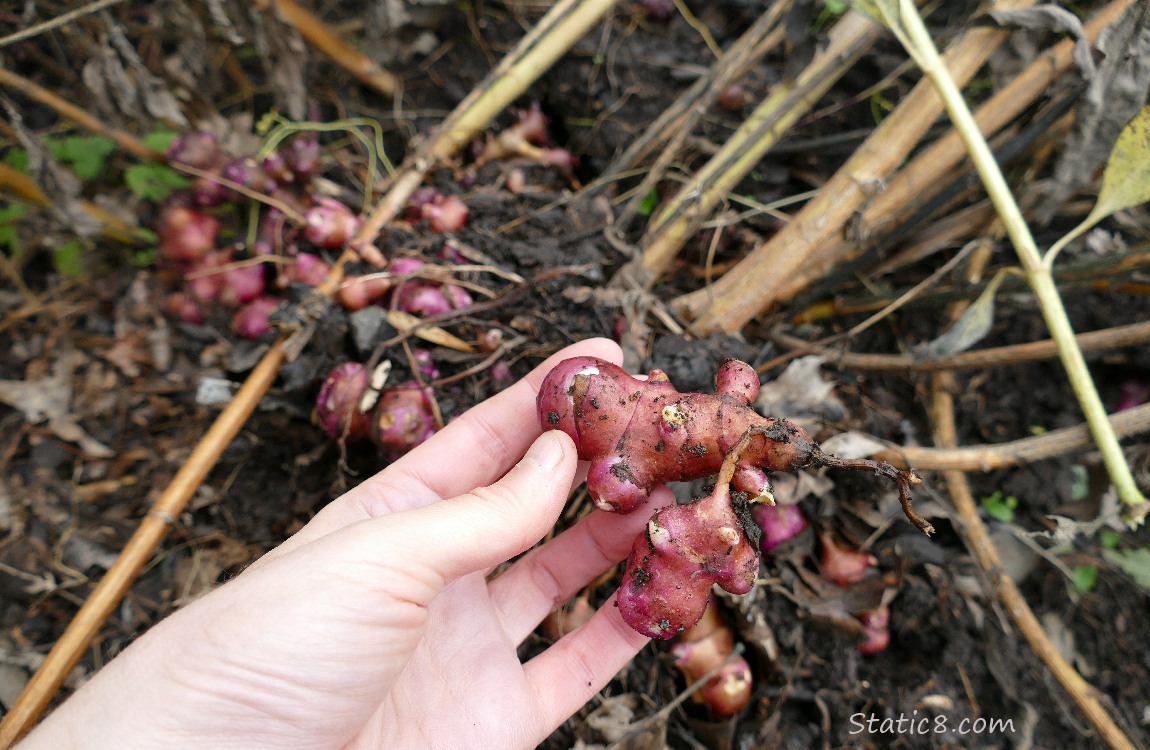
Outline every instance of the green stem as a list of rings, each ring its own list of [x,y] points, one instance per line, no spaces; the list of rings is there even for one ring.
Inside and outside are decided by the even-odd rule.
[[[1017,253],[1092,434],[1113,483],[1132,523],[1137,524],[1143,520],[1150,506],[1139,490],[1123,454],[1076,340],[1049,267],[1045,264],[1021,212],[991,151],[952,77],[947,70],[913,2],[909,0],[898,0],[903,34],[896,34],[938,91]]]

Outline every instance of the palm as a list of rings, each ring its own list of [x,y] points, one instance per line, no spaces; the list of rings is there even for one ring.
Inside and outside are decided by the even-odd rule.
[[[472,737],[476,747],[516,747],[524,744],[525,722],[537,714],[533,694],[513,642],[508,637],[484,579],[477,573],[455,582],[430,608],[427,634],[373,721],[383,741],[372,746],[417,747],[427,738]]]

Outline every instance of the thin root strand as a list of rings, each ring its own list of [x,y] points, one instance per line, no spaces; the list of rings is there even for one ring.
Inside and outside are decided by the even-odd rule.
[[[909,521],[928,536],[934,533],[934,527],[914,509],[911,498],[911,486],[921,484],[921,478],[911,470],[901,470],[886,462],[864,459],[843,459],[816,449],[811,465],[855,470],[872,471],[878,476],[884,477],[892,480],[898,489],[900,505]]]

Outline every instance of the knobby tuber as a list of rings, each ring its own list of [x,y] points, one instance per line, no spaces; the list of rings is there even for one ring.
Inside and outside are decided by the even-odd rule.
[[[735,489],[773,504],[767,472],[822,466],[865,470],[892,479],[897,485],[903,510],[913,524],[928,534],[934,530],[911,506],[910,486],[920,481],[913,473],[899,471],[889,464],[862,459],[842,459],[823,452],[804,430],[786,420],[761,416],[752,408],[760,389],[757,373],[747,364],[733,359],[722,365],[716,377],[716,394],[679,393],[661,370],[652,370],[646,381],[639,381],[614,364],[592,357],[576,357],[561,362],[545,377],[536,400],[542,428],[561,429],[575,441],[581,459],[590,461],[587,488],[598,508],[626,513],[642,505],[654,487],[669,481],[688,481],[717,473],[731,447],[753,427],[759,428],[740,458],[731,483]]]
[[[316,401],[316,417],[322,429],[331,437],[353,442],[371,440],[391,460],[398,458],[428,439],[437,430],[432,410],[430,389],[411,381],[382,392],[371,406],[364,397],[370,384],[368,371],[359,363],[347,362],[333,369],[326,378]],[[434,364],[428,361],[419,364],[421,369],[434,369]]]
[[[704,612],[713,583],[736,595],[752,589],[759,568],[759,530],[742,495],[732,495],[731,488],[750,495],[753,500],[774,503],[766,472],[820,466],[869,470],[896,481],[905,515],[928,535],[934,530],[910,505],[910,485],[919,481],[915,475],[876,461],[840,459],[825,453],[802,429],[787,421],[760,416],[751,406],[760,392],[758,378],[751,366],[733,359],[721,366],[716,378],[717,394],[678,393],[661,370],[653,370],[643,382],[610,363],[589,356],[564,360],[545,377],[536,403],[542,427],[564,430],[576,444],[580,458],[589,461],[587,491],[600,509],[628,513],[643,504],[655,486],[671,481],[688,481],[719,472],[713,493],[693,503],[668,507],[656,512],[632,548],[616,601],[623,618],[633,629],[650,637],[667,639],[696,623]]]
[[[721,719],[735,716],[749,704],[753,689],[753,678],[749,664],[740,654],[736,654],[734,634],[723,620],[715,600],[711,597],[699,622],[687,629],[671,650],[676,659],[675,664],[685,676],[689,686],[703,679],[714,670],[718,670],[701,689],[692,695],[693,700],[706,706],[713,717]]]
[[[725,457],[715,488],[711,494],[690,504],[670,506],[657,511],[632,548],[617,597],[617,604],[624,620],[636,631],[653,638],[668,639],[694,625],[705,612],[713,583],[734,594],[746,594],[753,588],[759,569],[758,532],[745,503],[734,503],[729,488],[739,460],[755,436],[766,428],[752,426]]]

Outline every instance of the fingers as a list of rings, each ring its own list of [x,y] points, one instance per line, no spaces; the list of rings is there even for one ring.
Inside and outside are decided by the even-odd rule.
[[[524,672],[537,700],[536,715],[539,721],[537,739],[541,741],[583,706],[646,645],[649,640],[626,625],[616,607],[606,603],[588,623],[564,637],[549,649],[524,665]]]
[[[571,599],[580,589],[627,555],[655,509],[675,501],[667,488],[658,488],[646,505],[627,515],[595,511],[541,547],[530,552],[490,584],[491,598],[500,614],[509,638],[513,643],[521,643],[551,611]]]
[[[531,547],[552,527],[566,500],[568,486],[577,466],[576,449],[569,436],[557,431],[550,431],[538,437],[521,460],[498,482],[442,502],[378,517],[358,526],[364,531],[344,554],[367,565],[358,565],[369,575],[379,574],[372,566],[374,562],[390,572],[426,584],[427,591],[408,591],[403,596],[410,601],[430,602],[442,586],[466,574],[482,570],[512,557]]]
[[[525,378],[506,390],[470,410],[402,459],[326,506],[299,532],[256,562],[256,566],[353,523],[394,511],[418,507],[494,482],[521,456],[540,431],[535,409],[535,398],[543,378],[560,360],[575,356],[597,356],[615,362],[621,361],[621,353],[615,343],[605,339],[591,339],[567,347],[546,360]]]

